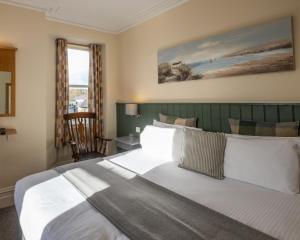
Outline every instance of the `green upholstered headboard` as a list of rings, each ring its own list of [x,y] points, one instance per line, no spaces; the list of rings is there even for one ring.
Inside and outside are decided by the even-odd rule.
[[[208,131],[221,132],[229,133],[230,130],[228,122],[228,118],[232,118],[246,120],[277,122],[295,121],[300,119],[300,103],[278,104],[243,103],[147,103],[139,104],[139,113],[142,115],[138,118],[125,115],[125,103],[117,103],[117,136],[124,136],[135,132],[135,128],[140,126],[141,130],[147,125],[152,125],[153,119],[158,119],[158,114],[162,113],[182,117],[198,117],[198,127]]]

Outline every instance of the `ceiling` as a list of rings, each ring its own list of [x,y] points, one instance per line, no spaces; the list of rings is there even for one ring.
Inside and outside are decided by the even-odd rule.
[[[0,2],[17,6],[27,8],[44,12],[47,19],[57,21],[101,31],[113,33],[119,33],[124,31],[147,20],[188,1],[189,0],[0,0]]]

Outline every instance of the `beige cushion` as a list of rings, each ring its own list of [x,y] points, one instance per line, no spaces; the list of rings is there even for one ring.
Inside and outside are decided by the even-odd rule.
[[[196,122],[197,118],[182,118],[174,116],[166,115],[165,115],[161,113],[159,115],[159,121],[164,123],[171,124],[179,125],[184,126],[192,127],[196,127]]]
[[[225,134],[221,133],[216,133],[201,131],[197,131],[189,129],[184,129],[184,139],[181,158],[179,166],[186,169],[191,170],[213,177],[217,179],[224,179],[224,156],[226,141]]]
[[[248,135],[257,136],[267,136],[288,137],[296,137],[298,136],[299,128],[299,121],[293,122],[264,122],[246,121],[233,119],[229,119],[230,129],[231,127],[231,132],[234,134]]]

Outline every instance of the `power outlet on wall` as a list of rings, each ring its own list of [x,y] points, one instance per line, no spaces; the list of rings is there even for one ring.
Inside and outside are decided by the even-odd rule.
[[[136,133],[140,133],[140,127],[136,127]]]

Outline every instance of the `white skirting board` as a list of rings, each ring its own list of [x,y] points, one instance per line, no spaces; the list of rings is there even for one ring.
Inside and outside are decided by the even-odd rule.
[[[0,191],[0,208],[3,208],[11,206],[14,204],[14,186],[10,186],[12,187],[1,188]]]

